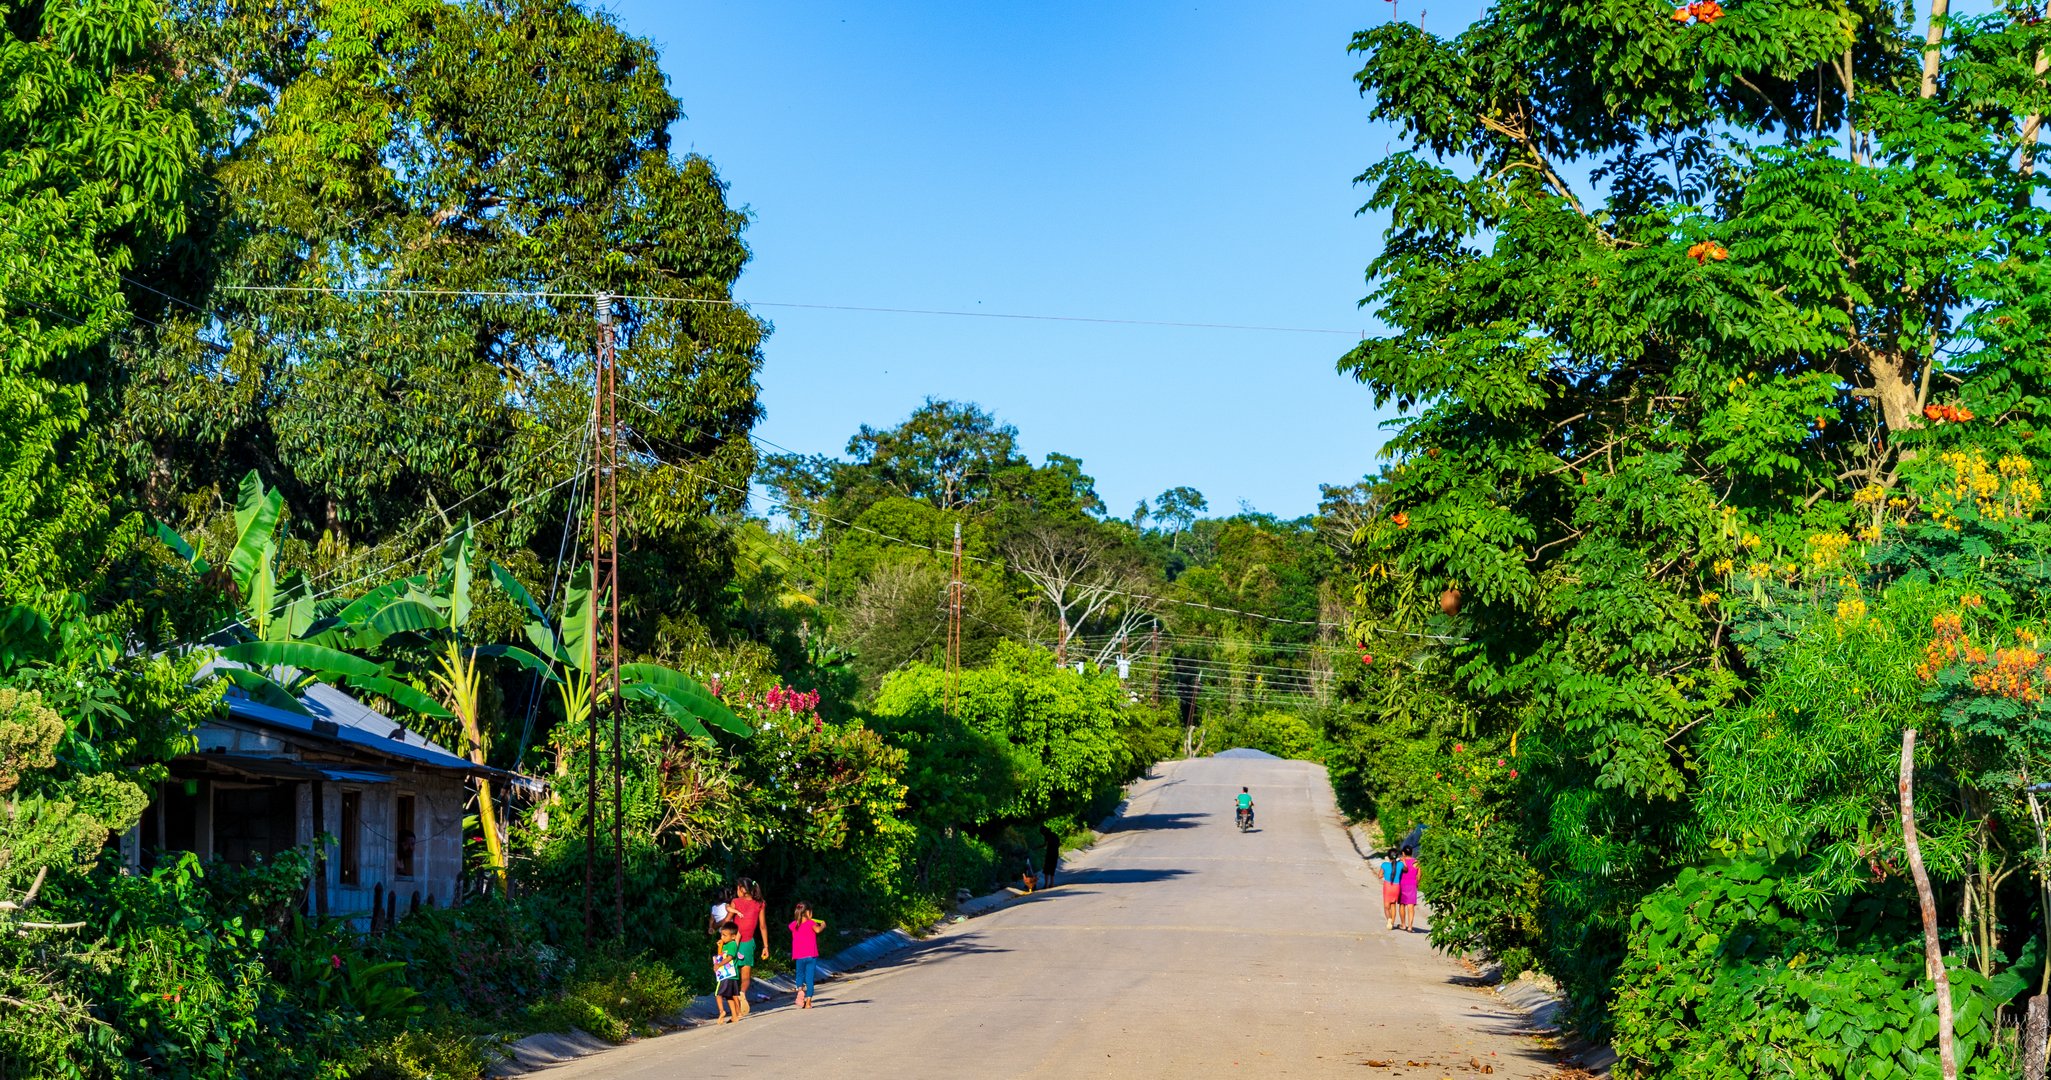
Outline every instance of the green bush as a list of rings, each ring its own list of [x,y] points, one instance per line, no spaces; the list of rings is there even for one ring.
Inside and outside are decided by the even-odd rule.
[[[1897,914],[1915,911],[1915,900],[1898,881],[1870,896],[1805,913],[1791,906],[1780,870],[1743,859],[1706,868],[1683,870],[1674,882],[1646,899],[1635,916],[1614,1010],[1620,1077],[1704,1080],[1740,1075],[1816,1078],[1906,1077],[1935,1073],[1938,1061],[1934,992],[1926,985],[1920,928]],[[1994,1040],[1995,1011],[2025,986],[2024,979],[2006,972],[1989,981],[1965,965],[1950,968],[1961,1076],[1990,1079],[2013,1075],[2006,1053]]]
[[[351,1080],[470,1080],[482,1074],[494,1058],[487,1051],[495,1039],[472,1032],[472,1024],[458,1015],[440,1009],[421,1017],[418,1022],[371,1042],[352,1071]]]
[[[678,1013],[690,1002],[692,994],[684,979],[668,966],[643,956],[634,960],[596,959],[588,962],[560,996],[533,1007],[528,1014],[531,1025],[538,1030],[567,1031],[575,1027],[612,1042],[621,1042],[633,1035],[651,1033],[654,1022]]]
[[[1268,711],[1259,713],[1238,714],[1207,721],[1212,730],[1206,732],[1207,745],[1217,751],[1239,748],[1255,749],[1283,758],[1323,763],[1326,757],[1326,749],[1319,728],[1296,712]]]

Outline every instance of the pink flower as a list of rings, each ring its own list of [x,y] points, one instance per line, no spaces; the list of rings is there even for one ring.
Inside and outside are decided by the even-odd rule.
[[[339,955],[331,954],[330,960],[332,968],[338,970],[344,965]]]
[[[1455,753],[1464,753],[1464,744],[1456,743],[1453,748]]]
[[[1499,767],[1503,767],[1506,763],[1505,759],[1499,758],[1495,764]]]
[[[1509,771],[1509,778],[1515,780],[1518,776],[1518,771],[1514,769]]]

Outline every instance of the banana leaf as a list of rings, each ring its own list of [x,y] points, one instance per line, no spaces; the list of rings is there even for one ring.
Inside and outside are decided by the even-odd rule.
[[[555,632],[545,621],[530,621],[524,625],[524,632],[540,653],[562,664],[580,669],[582,665],[577,664],[562,646]]]
[[[239,580],[253,629],[260,638],[275,639],[279,637],[272,629],[274,610],[276,606],[277,594],[274,562],[276,554],[275,545],[266,541],[258,555],[256,565],[246,582]]]
[[[620,666],[622,682],[656,687],[688,706],[693,714],[711,724],[735,735],[746,736],[753,733],[750,727],[696,681],[680,672],[657,664],[635,663]]]
[[[508,645],[487,645],[473,648],[469,650],[470,655],[483,657],[512,659],[521,666],[540,675],[549,682],[558,681],[551,665],[538,656],[516,646]]]
[[[441,559],[442,571],[437,586],[446,591],[447,625],[458,628],[465,626],[472,607],[470,592],[472,581],[472,563],[474,552],[471,523],[466,516],[464,527],[445,543]]]
[[[154,535],[175,553],[180,556],[193,571],[200,574],[206,574],[211,569],[206,560],[199,556],[187,541],[163,522],[154,522]]]
[[[621,694],[623,698],[648,701],[656,705],[690,735],[710,739],[712,735],[700,721],[690,703],[679,694],[664,688],[645,683],[622,685]]]
[[[334,617],[345,623],[361,623],[367,620],[371,615],[412,591],[426,588],[426,579],[420,575],[388,582],[366,593],[344,606],[340,611],[332,613]]]
[[[265,668],[284,666],[311,672],[330,673],[347,676],[375,676],[382,669],[374,662],[341,650],[302,641],[253,641],[230,646],[220,651],[221,656],[241,664]]]
[[[498,586],[521,605],[533,619],[545,623],[549,620],[546,612],[521,582],[501,565],[494,560],[489,562],[489,569]]]
[[[251,583],[265,549],[272,544],[277,522],[282,511],[282,494],[274,489],[267,492],[257,472],[252,469],[241,481],[235,515],[239,538],[229,560],[230,575],[245,597],[251,593]]]
[[[350,687],[385,697],[401,707],[424,716],[445,720],[454,718],[454,714],[431,696],[411,685],[383,675],[368,677],[353,677],[348,680]]]
[[[587,588],[572,588],[567,590],[560,639],[569,664],[579,670],[587,670],[591,663],[592,629],[595,608],[592,591]]]
[[[447,629],[449,625],[448,617],[440,610],[416,598],[409,597],[388,605],[373,615],[367,625],[380,633],[391,634]]]
[[[263,675],[246,668],[224,667],[214,669],[218,675],[243,691],[252,701],[310,718],[314,716],[298,698],[283,686]]]

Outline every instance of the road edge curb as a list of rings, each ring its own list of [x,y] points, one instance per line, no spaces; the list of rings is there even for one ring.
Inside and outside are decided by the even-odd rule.
[[[1032,894],[1011,887],[970,899],[957,906],[954,913],[927,927],[921,936],[897,928],[877,933],[820,961],[819,982],[834,980],[907,950],[948,926],[1000,910]],[[615,1044],[577,1028],[569,1032],[542,1032],[522,1037],[499,1048],[500,1059],[486,1069],[484,1076],[499,1078],[523,1076],[640,1041],[636,1038]],[[713,994],[695,996],[684,1008],[660,1022],[662,1035],[701,1026],[718,1014]],[[774,975],[755,980],[754,987],[769,993],[750,996],[752,1001],[767,1002],[795,995],[795,984],[788,975]]]

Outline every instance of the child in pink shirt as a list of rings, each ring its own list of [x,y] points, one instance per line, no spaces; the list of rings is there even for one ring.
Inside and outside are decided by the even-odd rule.
[[[819,953],[817,935],[827,925],[814,916],[807,902],[799,901],[794,908],[794,920],[789,925],[792,941],[791,954],[795,967],[795,980],[797,984],[797,1003],[800,1008],[812,1008]]]

